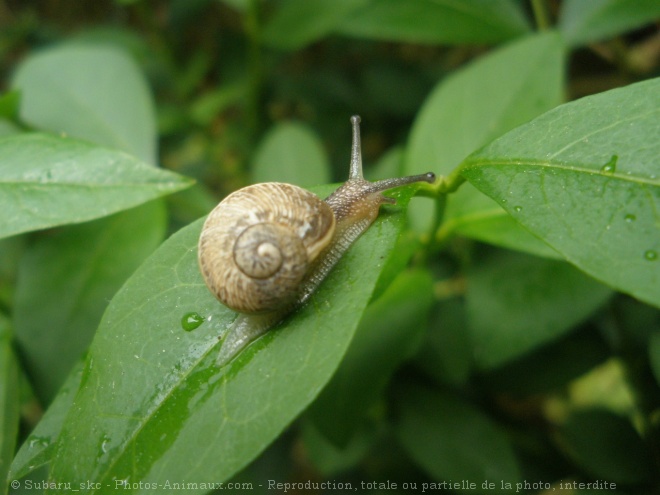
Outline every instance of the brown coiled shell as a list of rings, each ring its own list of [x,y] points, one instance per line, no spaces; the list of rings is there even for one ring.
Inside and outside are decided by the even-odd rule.
[[[227,196],[209,215],[204,224],[198,247],[198,256],[201,272],[208,287],[223,304],[241,313],[261,313],[274,311],[295,303],[301,284],[310,266],[332,239],[335,228],[335,217],[329,205],[312,193],[296,186],[283,183],[262,183],[246,187]]]

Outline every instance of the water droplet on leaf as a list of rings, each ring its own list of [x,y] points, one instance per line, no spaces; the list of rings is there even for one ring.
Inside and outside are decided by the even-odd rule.
[[[624,219],[627,223],[631,223],[636,220],[636,216],[633,214],[626,214],[624,218]]]
[[[658,254],[656,251],[652,250],[647,250],[644,254],[644,258],[649,261],[653,261],[657,260],[658,256]]]
[[[606,173],[613,173],[616,171],[616,167],[618,159],[618,155],[612,155],[611,159],[604,165],[602,166],[601,171],[601,172]]]
[[[523,208],[521,207],[523,206],[515,206],[514,209],[515,212],[521,212]]]
[[[29,442],[28,444],[30,448],[40,447],[43,448],[48,447],[50,443],[50,439],[45,437],[36,436],[33,436],[29,437]]]
[[[205,320],[202,316],[195,312],[191,312],[183,315],[181,320],[181,324],[182,328],[186,331],[190,331],[194,330],[200,326]]]

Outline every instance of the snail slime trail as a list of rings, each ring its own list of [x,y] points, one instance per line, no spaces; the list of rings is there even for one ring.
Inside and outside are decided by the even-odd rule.
[[[382,191],[416,182],[435,182],[433,173],[370,182],[363,179],[359,122],[359,116],[352,116],[352,144],[349,179],[324,201],[312,193],[294,185],[276,182],[251,185],[229,195],[212,210],[204,223],[198,245],[198,259],[200,270],[209,289],[220,302],[239,313],[225,334],[217,361],[218,366],[226,365],[245,347],[279,322],[296,308],[307,301],[330,271],[352,244],[377,218],[381,204],[395,204],[394,199],[383,196]]]

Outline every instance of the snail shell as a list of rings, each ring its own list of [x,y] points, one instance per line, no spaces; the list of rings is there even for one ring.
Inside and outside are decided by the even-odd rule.
[[[209,289],[222,303],[241,314],[228,329],[217,360],[219,365],[225,365],[246,346],[281,320],[293,309],[306,301],[350,246],[376,220],[381,203],[395,204],[394,199],[383,196],[385,190],[415,182],[434,182],[436,176],[432,173],[370,182],[363,179],[358,116],[352,116],[353,136],[349,180],[324,200],[297,186],[281,183],[262,183],[246,187],[227,196],[209,215],[203,226],[198,247],[198,255],[200,270]]]
[[[223,304],[241,313],[261,313],[274,311],[294,303],[299,292],[300,285],[310,266],[332,239],[335,229],[335,216],[329,205],[310,192],[295,186],[283,183],[261,183],[244,188],[231,194],[212,211],[205,222],[199,242],[199,262],[202,273],[209,288]]]

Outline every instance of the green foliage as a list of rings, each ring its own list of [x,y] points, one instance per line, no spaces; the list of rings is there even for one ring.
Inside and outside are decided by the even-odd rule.
[[[546,242],[582,270],[614,287],[655,305],[660,304],[660,268],[657,263],[660,241],[657,229],[657,212],[660,207],[660,183],[657,160],[660,155],[660,143],[654,139],[660,119],[660,79],[655,79],[563,105],[505,135],[471,156],[462,165],[461,173],[478,188],[493,198],[522,225]]]
[[[478,367],[492,368],[525,354],[543,344],[555,340],[592,314],[607,301],[612,293],[608,288],[587,277],[570,265],[560,261],[527,256],[511,252],[503,252],[484,259],[482,263],[470,268],[467,273],[467,282],[470,288],[466,296],[466,310],[471,326],[472,339],[482,344],[474,356]],[[534,328],[535,332],[529,332],[529,328]]]
[[[0,493],[63,492],[51,483],[69,482],[82,493],[154,493],[144,485],[155,482],[162,493],[209,493],[221,483],[243,483],[253,491],[272,492],[271,483],[303,483],[278,487],[277,492],[419,493],[432,490],[459,493],[613,493],[651,494],[660,489],[660,161],[660,81],[653,49],[658,2],[605,0],[551,2],[390,0],[175,1],[164,5],[128,0],[66,13],[53,2],[9,8],[12,20],[1,22],[0,189]],[[237,315],[217,302],[205,286],[198,269],[196,246],[203,218],[217,199],[249,182],[282,181],[300,184],[325,198],[346,175],[350,140],[348,116],[362,114],[365,174],[372,179],[433,170],[437,183],[394,190],[398,205],[383,207],[379,219],[342,259],[308,303],[220,368],[215,362],[226,330]],[[566,70],[573,58],[589,62]]]
[[[479,489],[484,481],[498,481],[498,485],[503,480],[513,484],[520,482],[521,474],[509,439],[502,428],[481,412],[455,395],[450,393],[424,389],[417,385],[402,392],[403,401],[395,429],[404,447],[417,462],[435,478],[441,480],[468,480],[474,483],[478,481]]]
[[[0,172],[3,178],[0,188],[0,203],[7,215],[7,219],[0,228],[0,237],[95,219],[126,209],[188,186],[190,181],[169,172],[154,168],[126,153],[89,144],[81,141],[44,134],[23,133],[0,139]]]
[[[207,479],[214,476],[226,479],[248,462],[277,436],[286,425],[304,409],[337,367],[376,281],[378,262],[391,251],[403,218],[400,214],[390,216],[365,235],[365,240],[345,258],[319,292],[323,294],[338,286],[352,287],[339,297],[324,296],[332,303],[310,304],[288,321],[286,327],[274,330],[225,368],[214,367],[220,342],[217,337],[233,318],[233,313],[219,304],[206,288],[197,267],[195,249],[202,221],[193,223],[170,238],[142,266],[116,295],[105,314],[90,350],[83,376],[84,381],[64,425],[63,435],[82,435],[81,441],[61,444],[51,472],[57,479],[98,479],[109,485],[132,469],[134,448],[139,448],[144,459],[135,475],[141,479],[162,482],[169,477]],[[204,316],[207,322],[192,333],[186,333],[179,327],[182,316],[192,310]],[[134,394],[117,394],[124,388],[152,391],[136,404]],[[180,460],[193,456],[200,460],[194,470]],[[200,437],[209,441],[202,458],[199,452]],[[236,435],[252,439],[249,445],[236,444]],[[97,420],[100,413],[113,420],[100,425]],[[79,463],[69,463],[70,456],[81,456]],[[163,335],[153,330],[170,327]],[[267,396],[272,398],[262,403],[258,398]],[[214,460],[226,460],[220,468]],[[371,260],[371,267],[365,266],[364,259]],[[266,368],[270,379],[263,380]]]
[[[26,60],[15,73],[12,85],[20,91],[21,97],[20,114],[22,121],[31,126],[56,133],[62,133],[124,151],[150,164],[156,162],[156,133],[152,99],[146,82],[132,59],[125,54],[112,47],[70,44],[38,53]],[[94,70],[79,70],[89,67]]]
[[[579,0],[566,0],[559,23],[559,27],[564,34],[566,39],[570,44],[577,45],[608,38],[614,36],[652,20],[657,19],[660,15],[660,5],[652,0],[641,0],[633,3],[622,0],[594,0],[587,2]]]

